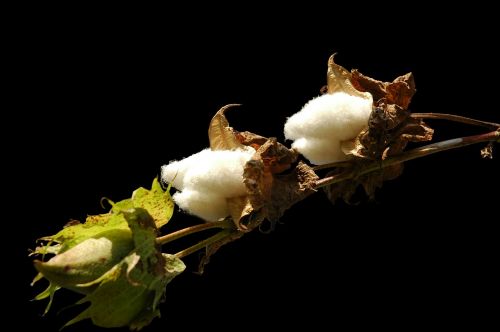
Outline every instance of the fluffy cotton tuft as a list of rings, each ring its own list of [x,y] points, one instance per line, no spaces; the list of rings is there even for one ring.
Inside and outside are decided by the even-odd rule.
[[[342,92],[337,92],[332,94],[325,94],[309,101],[300,111],[289,118],[286,123],[284,129],[285,138],[294,140],[292,147],[296,149],[314,164],[323,164],[345,160],[346,156],[341,149],[341,141],[350,140],[356,137],[367,125],[370,114],[372,110],[372,99],[355,96]]]
[[[255,150],[251,148],[243,150],[214,151],[206,149],[180,161],[174,161],[162,167],[162,180],[171,184],[177,189],[182,191],[173,194],[173,199],[180,208],[207,221],[216,221],[229,215],[229,212],[226,199],[246,194],[246,189],[243,180],[243,169],[245,164],[254,154]]]
[[[215,193],[211,193],[206,191],[199,191],[188,189],[186,189],[181,192],[178,192],[173,195],[173,198],[176,203],[181,209],[208,221],[216,221],[229,215],[228,207],[226,202],[226,198]]]

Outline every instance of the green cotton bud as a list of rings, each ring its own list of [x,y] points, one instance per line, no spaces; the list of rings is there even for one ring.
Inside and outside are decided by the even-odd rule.
[[[135,245],[134,250],[100,277],[82,286],[87,287],[97,287],[84,298],[77,303],[81,304],[90,302],[89,307],[65,325],[68,326],[85,319],[91,319],[95,325],[103,327],[117,327],[128,326],[132,330],[138,330],[147,325],[156,317],[160,315],[158,306],[164,297],[166,285],[175,277],[184,271],[185,267],[184,263],[174,255],[162,254],[156,242],[157,231],[153,217],[143,208],[128,209],[121,212],[131,229],[133,241]]]
[[[85,319],[91,319],[95,325],[108,328],[128,326],[132,330],[138,330],[147,325],[156,317],[160,316],[158,305],[164,296],[166,285],[176,276],[185,270],[184,262],[172,255],[163,254],[155,265],[148,268],[141,260],[139,255],[133,253],[128,256],[118,265],[92,284],[99,285],[97,289],[78,302],[85,303],[90,302],[90,306],[76,317],[65,325],[68,326]]]
[[[167,223],[172,215],[174,206],[168,190],[164,190],[155,178],[151,190],[140,188],[135,191],[131,198],[115,203],[111,202],[112,208],[108,213],[87,217],[85,223],[73,223],[66,226],[56,234],[41,238],[46,244],[35,248],[33,255],[57,254],[46,262],[35,260],[34,264],[39,273],[35,278],[33,283],[45,277],[50,283],[49,287],[34,299],[39,300],[49,298],[49,302],[45,313],[49,310],[54,294],[58,289],[63,288],[86,294],[77,304],[85,304],[85,309],[64,326],[68,326],[85,319],[90,319],[95,325],[103,327],[118,327],[127,326],[132,330],[138,330],[149,324],[154,318],[160,316],[159,303],[165,299],[165,286],[185,269],[184,263],[174,255],[163,254],[160,246],[157,242],[158,228]]]
[[[57,255],[46,262],[34,261],[35,268],[47,279],[56,285],[83,293],[88,293],[89,289],[84,287],[79,287],[79,285],[91,282],[100,277],[118,263],[133,250],[134,244],[131,231],[127,229],[113,229],[99,234],[98,237],[88,239],[62,253]]]

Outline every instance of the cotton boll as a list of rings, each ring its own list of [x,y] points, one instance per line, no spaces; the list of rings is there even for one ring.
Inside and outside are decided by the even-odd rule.
[[[183,210],[189,213],[199,217],[207,221],[216,221],[229,215],[228,205],[225,198],[216,194],[208,192],[202,192],[195,190],[187,189],[180,192],[178,192],[173,195],[173,199],[178,206]]]
[[[353,139],[367,124],[372,108],[372,100],[350,95],[343,92],[338,92],[333,94],[325,94],[309,101],[302,109],[287,120],[284,131],[286,139],[297,139],[303,137],[314,137],[318,138],[335,137],[341,140]]]
[[[187,188],[191,188],[202,191],[212,191],[223,197],[234,197],[246,194],[246,188],[243,181],[243,170],[246,163],[256,151],[253,149],[250,150],[214,151],[211,152],[206,159],[193,166],[187,171],[184,179],[184,183]]]
[[[340,161],[346,160],[347,159],[346,155],[342,152],[340,142],[336,140],[327,139],[309,138],[299,138],[292,144],[292,148],[294,148],[302,154],[306,158],[312,163],[318,165],[330,163]]]
[[[313,99],[306,104],[300,111],[289,118],[286,123],[284,129],[285,137],[296,141],[291,145],[314,164],[322,164],[346,160],[347,156],[342,151],[340,147],[342,141],[350,140],[354,138],[367,126],[369,117],[372,110],[372,98],[364,98],[347,94],[343,92],[339,92],[331,94],[326,94]]]
[[[168,183],[172,183],[172,186],[179,190],[183,190],[185,187],[185,178],[186,172],[194,166],[205,161],[210,159],[210,155],[212,151],[210,149],[206,149],[199,152],[179,161],[173,161],[166,165],[162,166],[161,173],[161,177],[164,182]]]
[[[245,164],[255,154],[255,149],[246,146],[244,149],[217,151],[206,149],[185,159],[171,163],[162,167],[162,179],[166,182],[171,181],[174,187],[181,191],[174,194],[173,199],[180,208],[207,221],[216,221],[229,215],[228,205],[226,199],[247,194],[244,182],[243,173]]]

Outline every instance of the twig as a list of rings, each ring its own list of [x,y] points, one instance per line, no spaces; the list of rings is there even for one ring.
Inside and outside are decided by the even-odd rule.
[[[491,129],[495,129],[500,128],[500,124],[470,118],[457,115],[440,113],[411,113],[411,117],[415,118],[426,119],[435,119],[446,120],[463,123],[472,125],[485,127]]]
[[[229,219],[225,219],[221,221],[206,223],[185,228],[175,232],[156,238],[156,244],[163,245],[188,235],[203,231],[205,230],[217,228],[226,229],[234,228],[234,223]]]
[[[500,128],[498,130],[483,134],[452,139],[439,142],[428,145],[404,152],[404,153],[390,157],[382,161],[375,161],[364,168],[357,172],[352,172],[342,173],[318,180],[315,184],[315,189],[323,187],[346,180],[352,179],[359,176],[390,166],[436,153],[448,150],[484,142],[495,142],[500,140]]]
[[[342,162],[337,162],[320,165],[318,165],[311,168],[315,171],[323,169],[338,167],[345,168],[352,166],[352,163],[348,161],[340,161]]]
[[[181,258],[185,257],[214,243],[228,236],[235,231],[233,230],[223,230],[218,233],[204,240],[175,254],[176,258]]]

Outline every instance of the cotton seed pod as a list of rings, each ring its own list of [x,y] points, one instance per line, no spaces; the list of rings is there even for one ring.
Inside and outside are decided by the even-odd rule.
[[[78,288],[78,285],[88,283],[97,279],[128,255],[134,247],[130,230],[122,229],[114,229],[100,234],[98,238],[90,238],[68,250],[62,253],[57,255],[46,262],[34,261],[35,268],[46,278],[50,281],[59,286],[86,293],[85,288]]]
[[[85,311],[66,324],[68,326],[84,319],[91,319],[94,324],[101,327],[110,328],[128,326],[132,331],[139,330],[160,314],[158,306],[164,296],[166,285],[176,276],[185,270],[184,262],[172,255],[164,254],[160,260],[156,270],[144,269],[143,262],[139,263],[140,258],[137,254],[132,253],[113,269],[96,282],[100,285],[96,290],[85,297],[80,303],[90,302],[91,304]],[[137,267],[137,262],[141,267]]]

